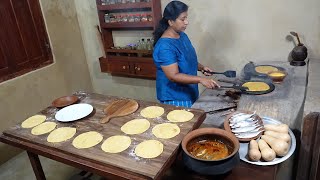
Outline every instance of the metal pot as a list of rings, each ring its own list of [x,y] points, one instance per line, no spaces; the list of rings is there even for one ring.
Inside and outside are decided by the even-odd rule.
[[[301,43],[298,33],[294,32],[290,32],[290,34],[296,37],[298,41],[298,43],[293,49],[291,52],[291,56],[293,61],[304,61],[307,57],[308,56],[307,49],[304,45],[304,44]]]
[[[307,49],[303,44],[297,44],[299,45],[295,46],[291,53],[291,58],[292,56],[293,61],[304,61],[307,57],[308,56]]]

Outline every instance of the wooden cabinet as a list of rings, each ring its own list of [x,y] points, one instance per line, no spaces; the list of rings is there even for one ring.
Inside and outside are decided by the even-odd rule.
[[[100,24],[101,34],[103,44],[106,55],[107,56],[99,58],[100,66],[102,72],[111,73],[109,74],[120,76],[155,79],[156,75],[156,68],[153,62],[152,55],[152,51],[145,50],[123,49],[115,49],[114,47],[113,36],[112,32],[115,30],[119,31],[142,30],[140,31],[149,30],[154,30],[161,17],[161,4],[160,0],[152,0],[149,2],[144,1],[132,3],[120,3],[114,4],[102,5],[101,0],[96,0]],[[133,22],[123,21],[105,23],[105,14],[129,14],[131,13],[137,14],[148,13],[152,18],[152,20],[148,19],[148,21],[137,21]]]

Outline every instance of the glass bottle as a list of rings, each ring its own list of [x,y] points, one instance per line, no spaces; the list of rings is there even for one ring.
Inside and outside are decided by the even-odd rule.
[[[116,0],[109,0],[110,4],[115,4],[116,2]]]
[[[138,50],[141,50],[141,41],[139,39],[136,45],[136,49]]]
[[[135,20],[134,21],[134,17],[131,13],[128,18],[128,22],[134,22]]]
[[[141,41],[141,50],[146,50],[146,43],[144,38],[142,38]]]
[[[116,22],[116,17],[114,15],[110,14],[110,23],[112,23]]]
[[[128,15],[127,14],[123,14],[122,16],[122,20],[120,21],[124,22],[128,22]]]
[[[146,49],[150,51],[152,50],[152,46],[150,38],[148,38],[146,44]]]
[[[154,40],[155,39],[151,38],[151,50],[153,50],[154,46]]]
[[[116,22],[121,22],[122,20],[122,16],[121,15],[117,15],[116,18]]]
[[[104,18],[105,22],[106,23],[110,23],[110,18],[109,14],[105,14]]]

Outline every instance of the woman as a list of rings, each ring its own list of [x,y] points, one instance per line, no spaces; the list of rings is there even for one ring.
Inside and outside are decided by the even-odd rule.
[[[198,83],[200,83],[207,88],[215,88],[220,86],[213,80],[208,78],[197,76],[197,70],[204,72],[205,75],[211,75],[203,71],[212,71],[213,70],[198,63],[196,52],[188,37],[184,32],[189,22],[187,21],[188,11],[188,6],[182,2],[178,1],[171,1],[166,7],[163,14],[163,18],[161,19],[157,28],[154,33],[154,47],[153,58],[157,68],[156,88],[157,92],[157,98],[161,103],[179,106],[190,107],[197,99],[199,95],[198,88]]]

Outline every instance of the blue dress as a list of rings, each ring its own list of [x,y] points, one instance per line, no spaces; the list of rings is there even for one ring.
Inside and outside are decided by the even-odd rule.
[[[199,95],[198,84],[182,84],[173,82],[168,79],[160,66],[165,66],[170,65],[174,63],[178,63],[179,72],[184,74],[196,76],[197,75],[198,63],[197,56],[195,50],[190,41],[187,35],[183,32],[180,33],[180,38],[177,39],[173,38],[160,38],[156,44],[154,48],[153,57],[157,70],[156,75],[156,84],[157,98],[160,102],[173,105],[180,106],[190,107],[197,99]],[[181,104],[181,102],[187,102],[187,104]]]

